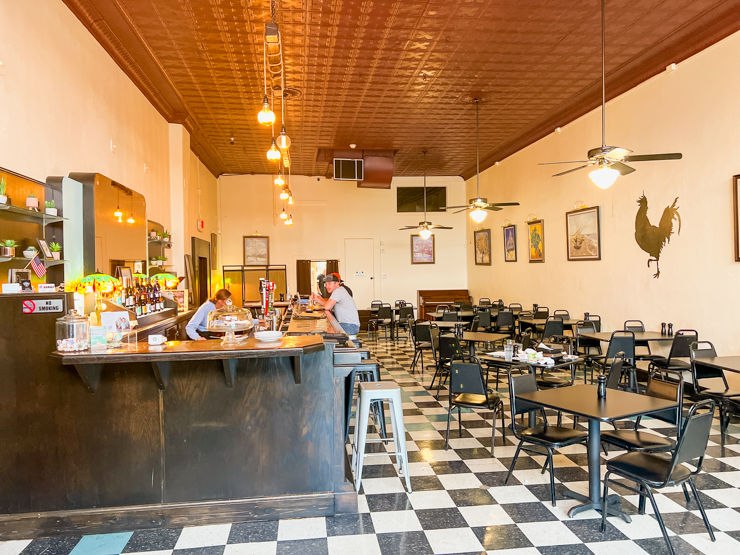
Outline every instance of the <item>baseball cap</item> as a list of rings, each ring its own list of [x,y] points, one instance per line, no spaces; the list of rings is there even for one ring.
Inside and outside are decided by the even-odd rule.
[[[341,279],[338,273],[332,273],[325,276],[325,282],[334,282],[341,283]]]

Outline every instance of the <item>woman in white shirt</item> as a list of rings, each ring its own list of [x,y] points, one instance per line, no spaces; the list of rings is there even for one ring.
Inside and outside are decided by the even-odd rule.
[[[201,305],[189,322],[186,327],[186,332],[189,338],[193,340],[199,340],[214,339],[220,337],[219,334],[212,333],[207,330],[207,319],[210,312],[232,304],[230,291],[226,289],[219,289],[213,297]]]

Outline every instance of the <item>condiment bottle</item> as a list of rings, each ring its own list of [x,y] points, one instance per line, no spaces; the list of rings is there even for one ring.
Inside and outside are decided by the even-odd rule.
[[[662,323],[661,324],[661,335],[666,335],[666,323],[664,322]]]

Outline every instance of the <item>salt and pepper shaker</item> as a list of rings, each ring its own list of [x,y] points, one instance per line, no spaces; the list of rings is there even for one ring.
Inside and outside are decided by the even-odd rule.
[[[536,314],[538,308],[538,304],[533,304],[533,310]]]
[[[606,384],[607,380],[606,376],[603,372],[598,375],[597,394],[599,399],[606,399]]]
[[[661,324],[661,335],[666,335],[666,323],[664,322],[662,323]]]
[[[668,325],[668,335],[671,336],[673,335],[673,325],[674,324],[670,323]]]
[[[589,319],[590,321],[590,313],[586,312],[584,314],[584,320],[588,321]]]

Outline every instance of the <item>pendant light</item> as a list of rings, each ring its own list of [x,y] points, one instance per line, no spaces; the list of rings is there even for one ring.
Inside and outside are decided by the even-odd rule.
[[[292,212],[288,217],[288,219],[284,221],[285,226],[289,226],[293,225]]]
[[[277,148],[275,138],[273,138],[272,143],[270,148],[267,152],[267,156],[268,160],[273,161],[279,161],[281,157],[280,150]]]
[[[274,181],[275,185],[281,187],[285,185],[285,181],[281,173],[278,173],[278,174],[275,180]]]
[[[279,198],[284,201],[288,199],[290,195],[286,189],[283,189],[280,194]]]
[[[479,159],[479,106],[480,98],[475,99],[476,107],[476,179],[477,189],[476,198],[480,198],[480,190],[479,192],[480,185],[479,181],[480,176]],[[476,223],[480,223],[486,218],[487,214],[481,207],[477,207],[470,212],[470,216]]]
[[[280,215],[280,219],[283,220],[287,220],[288,218],[288,216],[286,212],[285,213],[285,208],[283,208],[282,212]]]
[[[130,214],[127,220],[128,223],[131,224],[135,223],[135,220],[133,214],[133,193],[131,196],[131,209]]]
[[[267,95],[264,96],[262,109],[258,112],[258,120],[261,125],[269,126],[273,124],[275,120],[275,114],[271,109]]]
[[[280,135],[277,138],[277,144],[280,149],[286,149],[290,147],[291,141],[290,137],[286,133],[286,129],[283,123]],[[283,111],[283,122],[285,117],[284,114],[284,108]],[[283,102],[284,105],[284,99]]]
[[[118,218],[118,222],[121,223],[123,214],[120,209],[120,191],[119,189],[118,194],[117,208],[113,215],[117,218]]]

